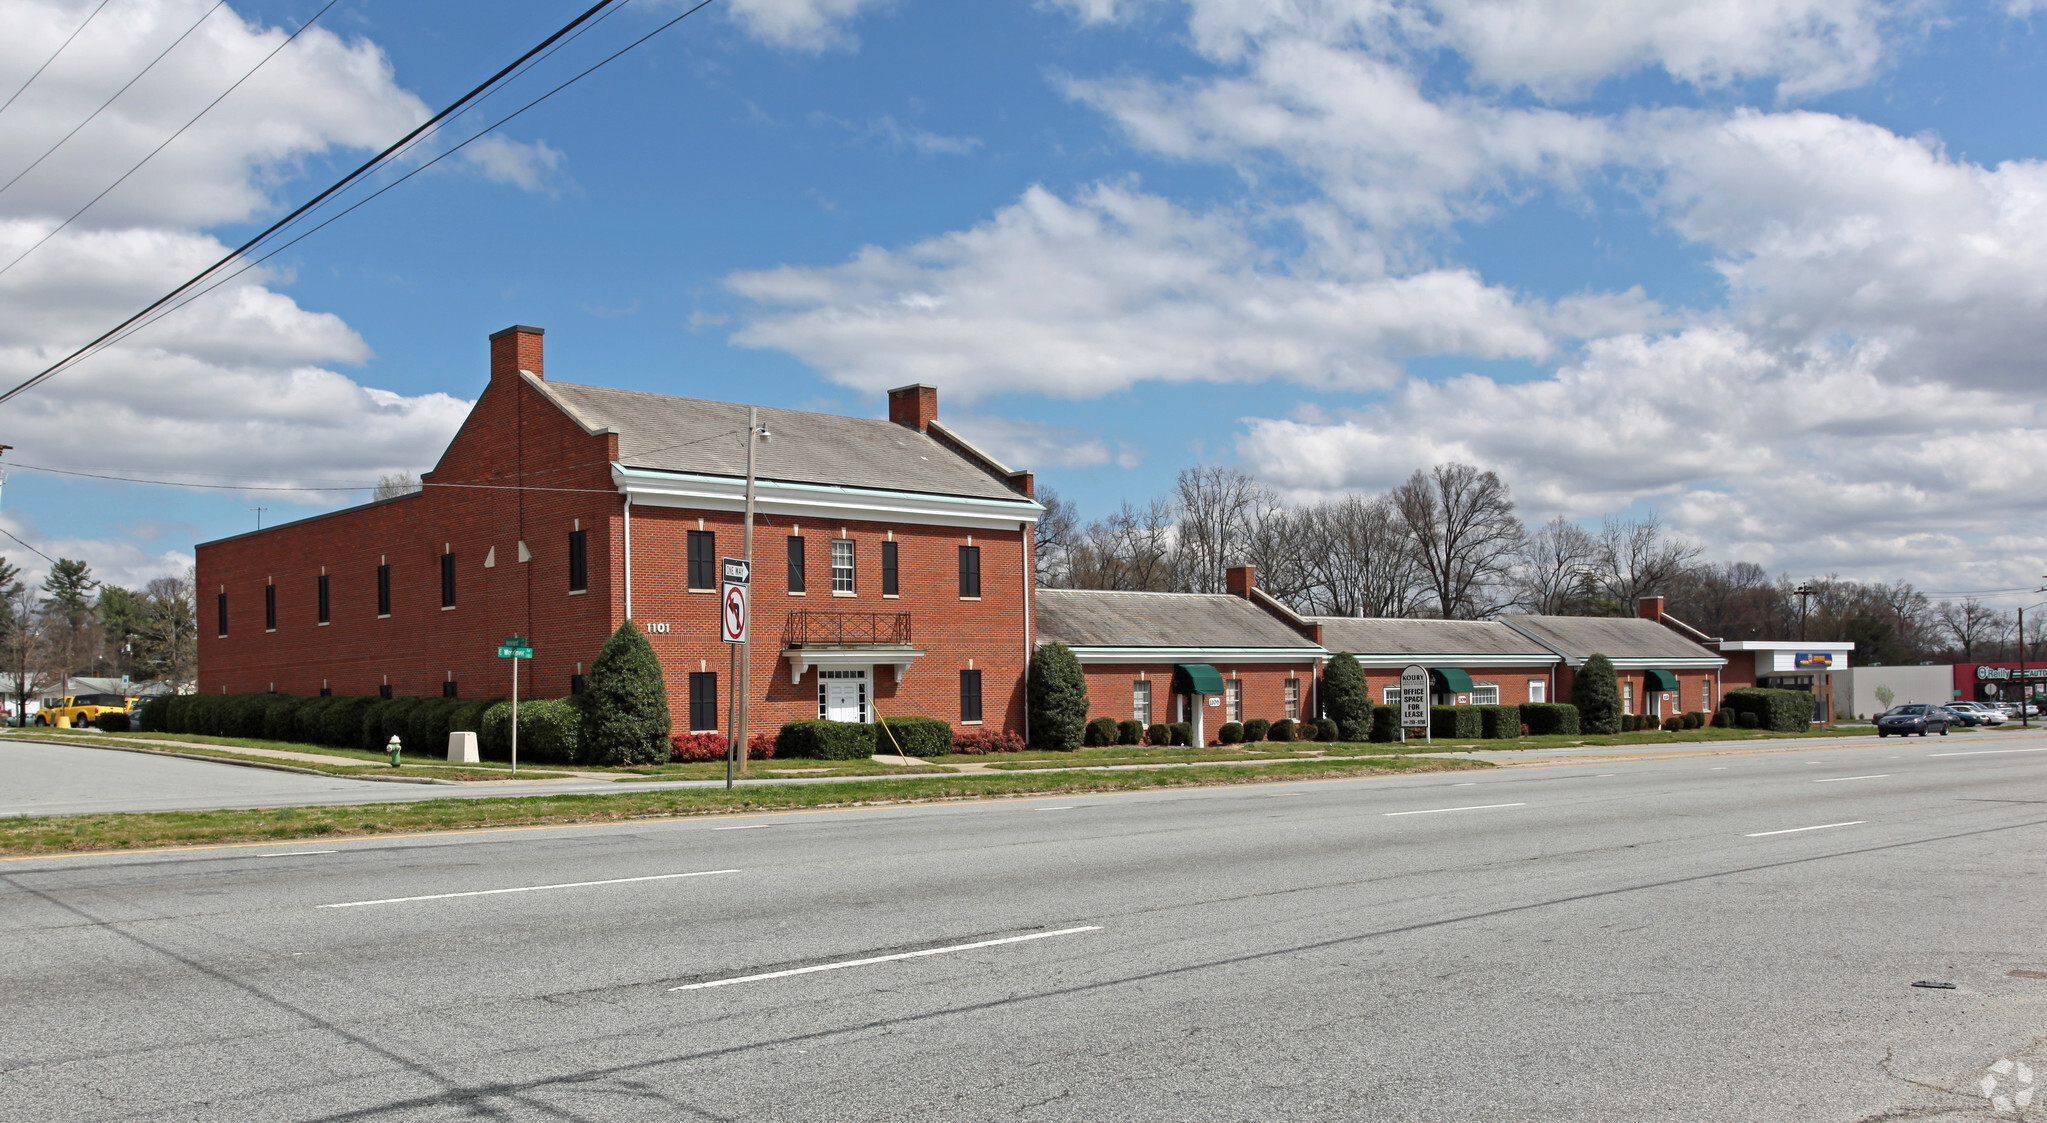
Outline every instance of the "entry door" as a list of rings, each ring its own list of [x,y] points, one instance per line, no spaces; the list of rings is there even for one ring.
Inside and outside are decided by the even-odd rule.
[[[855,723],[867,723],[867,709],[868,671],[863,670],[819,670],[820,718],[825,720]]]

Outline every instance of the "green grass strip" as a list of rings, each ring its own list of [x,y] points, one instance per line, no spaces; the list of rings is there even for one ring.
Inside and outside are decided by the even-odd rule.
[[[421,802],[255,810],[103,814],[0,819],[0,856],[123,850],[322,837],[342,837],[578,823],[601,823],[670,817],[986,799],[1016,796],[1098,793],[1350,777],[1407,772],[1453,771],[1490,766],[1468,760],[1391,757],[1281,762],[1257,768],[1218,766],[1128,771],[964,775],[848,781],[814,784],[573,795],[434,800]]]

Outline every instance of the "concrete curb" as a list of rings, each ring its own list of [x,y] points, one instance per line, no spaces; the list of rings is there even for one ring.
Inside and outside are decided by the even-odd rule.
[[[463,782],[425,778],[366,775],[346,775],[290,765],[246,758],[231,758],[163,750],[131,744],[85,744],[78,741],[59,741],[18,734],[7,734],[0,742],[13,740],[68,747],[81,747],[159,756],[346,780],[364,780],[370,782],[420,784],[443,786],[463,786]]]

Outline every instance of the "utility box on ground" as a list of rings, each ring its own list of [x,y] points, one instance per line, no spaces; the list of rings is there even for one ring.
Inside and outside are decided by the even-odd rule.
[[[471,763],[479,763],[478,736],[475,732],[456,731],[449,734],[447,757],[450,762]]]

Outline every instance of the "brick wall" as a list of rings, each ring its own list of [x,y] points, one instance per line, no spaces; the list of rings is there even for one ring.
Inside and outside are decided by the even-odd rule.
[[[1152,683],[1152,722],[1168,723],[1182,719],[1173,710],[1172,682],[1174,664],[1088,663],[1084,652],[1079,652],[1088,687],[1090,719],[1107,716],[1120,721],[1133,719],[1134,683],[1141,680]],[[1305,661],[1288,664],[1246,663],[1211,663],[1224,679],[1242,682],[1242,720],[1262,718],[1273,722],[1285,717],[1285,682],[1289,677],[1299,679],[1301,720],[1318,716],[1316,696],[1317,674],[1314,662]],[[1226,705],[1206,709],[1204,732],[1211,742],[1226,719]]]
[[[1529,682],[1534,681],[1549,683],[1551,672],[1542,668],[1495,668],[1469,667],[1464,669],[1476,685],[1490,683],[1498,686],[1500,705],[1518,705],[1529,701]],[[1374,704],[1385,704],[1385,689],[1400,685],[1400,668],[1364,668],[1369,696]],[[1568,701],[1568,696],[1560,697],[1552,684],[1547,701]]]
[[[1680,670],[1671,672],[1678,681],[1680,689],[1671,703],[1664,706],[1664,716],[1704,709],[1708,714],[1719,707],[1722,692],[1713,670]],[[1626,713],[1651,713],[1646,673],[1639,670],[1617,670],[1616,675]],[[1575,671],[1567,666],[1560,666],[1557,671],[1557,701],[1569,702]],[[1706,706],[1706,692],[1710,689],[1712,705]]]

